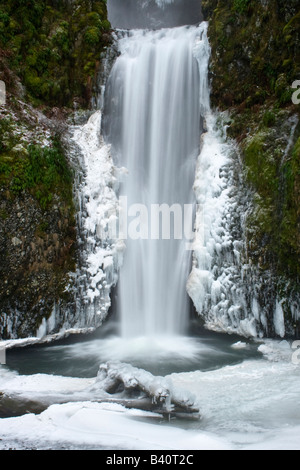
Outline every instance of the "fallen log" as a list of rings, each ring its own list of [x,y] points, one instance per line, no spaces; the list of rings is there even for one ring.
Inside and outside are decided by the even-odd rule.
[[[199,407],[196,400],[190,393],[174,387],[171,379],[157,376],[153,376],[150,372],[136,368],[128,364],[117,362],[109,362],[100,366],[96,382],[97,387],[110,396],[112,401],[122,403],[129,408],[134,402],[134,407],[160,413],[168,417],[172,416],[193,415],[199,417]]]

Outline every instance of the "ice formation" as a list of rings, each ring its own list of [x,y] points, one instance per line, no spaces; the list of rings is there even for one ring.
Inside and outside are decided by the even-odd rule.
[[[116,284],[118,277],[118,270],[122,263],[124,247],[123,241],[117,238],[117,232],[116,228],[119,210],[119,202],[116,194],[118,187],[118,171],[115,167],[112,160],[109,146],[104,143],[101,134],[101,109],[92,114],[85,126],[77,126],[74,130],[74,140],[81,151],[81,162],[82,180],[78,189],[79,211],[78,215],[79,225],[79,232],[81,239],[81,264],[76,283],[79,291],[77,295],[86,327],[93,326],[99,326],[105,318],[111,305],[110,295],[112,286]]]

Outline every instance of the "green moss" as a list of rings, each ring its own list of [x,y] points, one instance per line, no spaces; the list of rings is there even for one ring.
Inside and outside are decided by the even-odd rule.
[[[295,34],[299,33],[300,21],[300,10],[285,26],[283,29],[283,33],[286,37],[286,35],[290,35],[291,37]]]
[[[275,89],[275,94],[278,99],[280,105],[284,105],[288,103],[291,103],[293,91],[291,88],[291,86],[288,82],[286,74],[281,74],[278,78],[275,84],[274,91]]]
[[[249,3],[250,0],[234,0],[233,5],[233,10],[239,13],[243,13],[246,11],[247,11]]]
[[[9,216],[6,210],[5,209],[1,209],[0,212],[0,220],[1,218],[4,222]]]
[[[273,127],[276,121],[276,117],[275,113],[271,110],[267,110],[264,114],[262,119],[263,125],[267,127]]]
[[[244,103],[249,107],[258,104],[262,104],[270,97],[277,99],[279,106],[283,107],[291,103],[291,84],[299,77],[300,23],[300,13],[289,19],[295,7],[290,7],[281,2],[270,0],[267,5],[251,0],[219,0],[211,3],[218,5],[211,14],[211,19],[209,23],[209,35],[212,52],[212,67],[214,71],[212,75],[212,103],[222,109]]]
[[[98,27],[89,27],[85,33],[85,40],[88,45],[93,46],[93,47],[99,43],[100,33],[100,31]]]
[[[299,137],[293,148],[292,154],[293,160],[297,163],[297,167],[300,163],[300,139]]]
[[[40,238],[45,238],[46,234],[49,230],[50,229],[51,231],[51,227],[49,227],[49,224],[47,220],[43,220],[37,227],[36,232],[35,230],[35,235]]]
[[[300,276],[300,137],[296,142],[289,154],[285,154],[287,146],[286,140],[276,140],[279,134],[276,130],[276,126],[283,127],[285,114],[279,113],[279,115],[274,108],[266,110],[259,118],[263,117],[259,130],[243,142],[243,148],[246,178],[253,191],[253,208],[247,219],[247,235],[249,246],[248,253],[251,259],[260,265],[262,269],[271,269],[281,276],[290,278],[292,283]]]
[[[288,260],[289,265],[300,275],[299,257],[300,259],[300,209],[299,205],[300,201],[300,139],[299,137],[292,151],[291,158],[286,161],[283,167],[284,184],[284,188],[282,204],[282,211],[283,215],[280,230],[282,253],[282,257]]]
[[[110,29],[110,25],[107,19],[106,1],[102,0],[63,2],[54,2],[50,0],[31,0],[27,2],[3,0],[0,10],[0,48],[5,51],[8,67],[14,70],[26,87],[29,97],[34,104],[43,103],[52,106],[72,106],[75,97],[81,97],[81,102],[87,105],[91,77],[95,76],[97,64],[102,50],[109,43],[110,38],[107,33]],[[92,54],[93,58],[86,61],[86,57]],[[90,66],[85,67],[88,61]]]
[[[245,162],[247,169],[247,178],[250,183],[261,196],[268,196],[276,192],[278,187],[278,183],[276,163],[272,155],[269,154],[266,150],[266,136],[264,133],[260,132],[253,137],[245,147],[244,151],[245,157]]]
[[[42,147],[38,145],[29,145],[26,151],[14,154],[13,152],[0,154],[0,183],[9,187],[13,194],[17,195],[25,191],[30,191],[40,204],[43,209],[46,209],[52,201],[54,194],[59,194],[71,207],[72,203],[72,177],[70,169],[66,161],[63,150],[58,139],[54,139],[51,147]]]
[[[252,211],[248,213],[246,222],[248,243],[247,250],[249,261],[286,279],[293,285],[299,280],[300,254],[300,144],[298,138],[300,134],[300,125],[296,128],[294,136],[296,140],[295,147],[290,149],[291,127],[289,119],[299,113],[299,106],[293,105],[292,98],[292,83],[299,78],[300,48],[300,17],[299,6],[296,1],[287,3],[282,0],[270,0],[266,3],[253,0],[203,0],[202,4],[204,13],[209,21],[209,28],[208,32],[211,46],[212,105],[219,109],[229,111],[231,121],[226,135],[237,140],[240,147],[244,163],[245,180],[253,195]]]

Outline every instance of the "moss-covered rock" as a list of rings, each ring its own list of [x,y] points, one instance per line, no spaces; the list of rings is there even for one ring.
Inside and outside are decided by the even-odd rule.
[[[244,103],[248,105],[261,104],[270,97],[275,95],[280,105],[290,103],[291,99],[291,86],[294,79],[299,78],[300,68],[300,44],[299,29],[300,14],[297,0],[287,2],[275,0],[207,0],[202,3],[205,15],[210,21],[209,34],[212,50],[212,78],[213,92],[212,96],[214,104],[223,109],[231,105],[237,105]]]
[[[4,68],[13,70],[17,75],[25,87],[29,98],[36,104],[46,104],[52,106],[73,106],[74,99],[82,106],[87,106],[90,102],[92,81],[98,68],[101,51],[110,43],[110,24],[107,19],[106,1],[102,0],[72,0],[64,0],[59,2],[54,0],[32,0],[24,2],[20,0],[7,0],[0,3],[0,47],[3,51],[1,79],[7,83],[9,92],[13,90]]]
[[[40,205],[28,192],[24,191],[17,196],[13,195],[6,187],[0,189],[1,208],[0,225],[0,338],[5,339],[13,337],[22,338],[35,335],[44,318],[48,319],[52,314],[55,304],[72,301],[71,295],[65,291],[70,281],[68,274],[75,270],[74,259],[74,253],[76,238],[74,215],[71,207],[65,205],[63,201],[56,195],[54,205],[43,211]]]
[[[73,312],[75,301],[68,287],[76,267],[77,257],[76,245],[77,239],[73,190],[73,174],[64,143],[64,135],[67,129],[66,120],[75,109],[89,107],[102,51],[110,42],[110,25],[107,19],[106,0],[2,0],[0,7],[0,79],[5,82],[7,94],[5,105],[0,105],[0,338],[23,337],[35,335],[39,325],[50,317],[55,307],[64,304],[64,312]],[[63,314],[54,320],[56,328],[62,327],[65,318]]]
[[[70,282],[70,273],[74,272],[76,260],[76,236],[75,209],[73,199],[73,176],[61,136],[64,132],[64,126],[62,122],[48,119],[26,103],[9,97],[6,106],[0,106],[0,281],[0,338],[23,337],[35,335],[43,319],[49,318],[55,305],[63,302],[72,303],[71,294],[64,291]]]
[[[211,68],[212,106],[228,112],[229,118],[227,134],[237,142],[243,165],[243,179],[249,191],[249,204],[245,220],[246,250],[245,262],[252,266],[256,273],[262,279],[268,279],[266,293],[261,293],[261,301],[268,305],[270,319],[277,299],[286,299],[281,303],[285,314],[287,331],[293,331],[292,325],[295,319],[295,310],[299,309],[300,253],[300,182],[299,178],[300,166],[299,142],[300,130],[300,105],[293,103],[292,96],[295,91],[292,84],[300,78],[299,2],[295,0],[288,2],[281,0],[203,0],[203,12],[209,23],[209,37],[212,51]]]

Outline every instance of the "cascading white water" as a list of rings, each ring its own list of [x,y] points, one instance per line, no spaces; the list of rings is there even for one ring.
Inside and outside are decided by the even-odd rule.
[[[115,163],[128,169],[128,175],[121,187],[120,196],[126,197],[129,216],[137,214],[138,204],[147,210],[145,220],[145,210],[135,222],[140,225],[141,239],[133,239],[129,232],[126,242],[127,246],[119,281],[117,308],[120,314],[122,337],[175,335],[184,333],[189,311],[189,298],[186,291],[186,284],[191,267],[191,251],[187,249],[186,239],[177,235],[178,220],[175,228],[170,233],[170,239],[164,239],[161,231],[158,238],[151,236],[157,228],[151,215],[153,206],[165,204],[170,213],[174,207],[182,209],[180,222],[183,228],[184,205],[190,207],[195,203],[193,189],[196,162],[199,152],[201,129],[201,117],[209,102],[209,92],[207,84],[207,75],[209,48],[206,36],[206,22],[198,26],[183,27],[153,31],[134,30],[119,40],[120,55],[113,68],[106,89],[105,137],[112,145]]]
[[[186,25],[194,25],[200,23],[202,19],[201,6],[201,0],[108,0],[107,4],[108,8],[108,15],[113,27],[120,29],[135,29],[139,28],[146,29],[156,29],[167,28]]]
[[[236,180],[239,164],[233,145],[224,138],[225,127],[221,122],[222,116],[211,111],[209,102],[208,69],[210,50],[207,34],[207,24],[151,31],[139,30],[118,32],[117,44],[120,52],[105,87],[104,109],[96,112],[86,125],[76,130],[74,137],[84,156],[84,183],[80,191],[82,203],[83,264],[78,284],[82,291],[79,304],[83,306],[82,322],[86,325],[100,325],[106,317],[110,306],[111,287],[118,285],[115,305],[119,313],[122,339],[143,338],[143,344],[139,340],[137,347],[145,345],[153,347],[155,340],[163,336],[163,341],[159,340],[159,348],[177,348],[185,333],[191,300],[199,316],[203,317],[208,328],[233,332],[247,336],[257,336],[266,326],[265,315],[244,279],[249,269],[243,263],[244,238],[241,225],[245,209],[239,194],[243,183]],[[194,235],[193,243],[186,243],[185,207],[192,207],[195,214]],[[124,219],[119,207],[118,195],[126,199],[125,216],[127,225],[124,241],[118,232],[114,232],[115,221]],[[159,219],[151,217],[154,205],[166,208],[165,217]],[[188,230],[192,230],[193,220],[189,211]],[[173,229],[169,234],[164,225],[167,221]],[[191,339],[183,344],[191,352]],[[103,135],[99,134],[100,122]],[[124,257],[125,240],[127,248]]]
[[[83,292],[79,299],[85,313],[82,322],[89,325],[99,325],[106,318],[110,305],[111,288],[117,284],[117,298],[115,303],[120,319],[122,339],[149,338],[143,344],[154,346],[154,339],[164,336],[158,347],[169,345],[174,349],[184,337],[191,300],[208,328],[250,336],[262,335],[267,329],[266,313],[260,307],[257,299],[258,281],[250,292],[252,270],[242,262],[245,243],[242,224],[247,207],[244,203],[244,194],[238,155],[232,142],[227,139],[222,115],[211,111],[209,102],[208,69],[210,50],[207,34],[207,25],[204,21],[198,26],[178,26],[171,29],[118,31],[116,44],[120,52],[105,87],[104,107],[91,117],[88,124],[76,131],[75,138],[84,155],[85,176],[82,191],[83,210],[84,266],[80,273],[80,282]],[[125,217],[128,225],[126,234],[110,233],[110,226],[124,218],[119,212],[118,195],[126,199]],[[192,207],[195,213],[194,242],[186,244],[185,207]],[[157,219],[151,215],[154,205],[166,208],[165,218]],[[281,310],[275,306],[276,331],[283,332]],[[169,222],[172,228],[173,221],[177,222],[168,237],[164,224]],[[188,229],[192,230],[192,218],[188,217]],[[100,121],[103,134],[99,134]],[[127,248],[124,256],[124,240]]]

